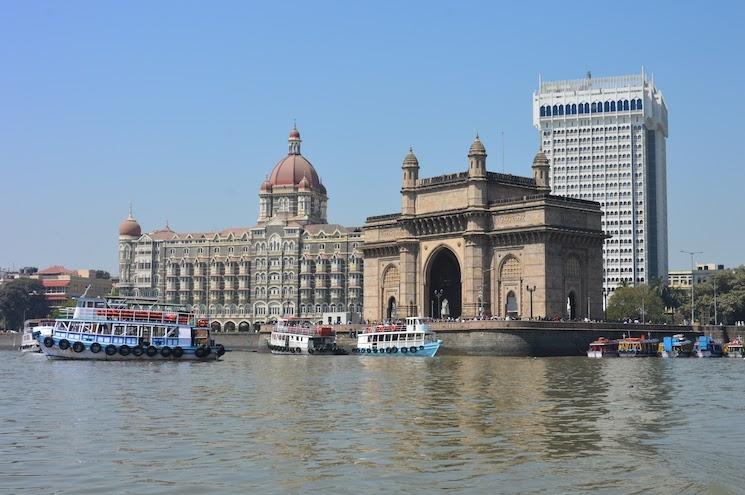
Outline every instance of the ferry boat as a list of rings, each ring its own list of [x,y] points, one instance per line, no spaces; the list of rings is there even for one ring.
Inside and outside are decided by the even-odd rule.
[[[700,358],[721,357],[723,356],[723,347],[721,343],[708,336],[699,336],[699,339],[695,342],[692,354]]]
[[[267,341],[268,348],[272,354],[298,354],[321,355],[344,355],[349,354],[346,350],[336,344],[336,333],[331,325],[312,325],[309,319],[293,317],[278,319]]]
[[[52,333],[54,325],[54,320],[46,319],[36,319],[24,321],[24,326],[21,345],[19,347],[20,351],[25,352],[42,353],[41,348],[37,339],[37,335],[46,336],[50,336]]]
[[[743,343],[741,337],[738,336],[731,341],[726,343],[723,348],[723,353],[725,357],[736,358],[743,357]]]
[[[599,337],[598,339],[590,343],[589,348],[587,352],[587,356],[593,358],[600,358],[617,357],[619,356],[618,347],[618,340],[611,340],[604,337]]]
[[[407,317],[403,324],[384,324],[369,327],[359,334],[357,345],[354,352],[359,354],[374,355],[417,356],[434,357],[443,341],[436,339],[434,332],[430,331],[425,319],[420,317]]]
[[[675,334],[677,335],[663,337],[663,342],[660,343],[658,349],[660,357],[690,357],[693,352],[693,342],[688,339],[682,334]]]
[[[659,339],[654,339],[646,338],[642,335],[641,337],[626,337],[618,341],[618,351],[620,357],[656,357],[658,354]]]
[[[211,337],[207,319],[195,321],[194,315],[180,307],[147,301],[83,296],[78,299],[72,317],[56,319],[51,335],[37,337],[43,353],[50,358],[87,360],[141,360],[145,361],[164,360],[182,360],[215,361],[225,353],[225,348],[221,345],[216,346]]]

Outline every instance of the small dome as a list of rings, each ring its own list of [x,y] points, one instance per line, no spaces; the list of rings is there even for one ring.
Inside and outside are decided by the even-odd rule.
[[[469,149],[469,156],[473,154],[486,154],[484,146],[480,140],[478,134]]]
[[[119,236],[126,236],[139,237],[141,234],[141,228],[137,221],[135,220],[130,212],[127,218],[120,224],[119,229]]]
[[[545,154],[542,150],[538,150],[540,151],[535,155],[533,162],[533,166],[547,166],[549,165],[549,161]]]
[[[295,127],[293,127],[289,134],[289,139],[300,139],[300,134],[297,128]]]
[[[272,190],[272,184],[268,179],[263,182],[262,183],[260,187],[260,192],[271,192]]]
[[[419,165],[418,160],[414,153],[413,154],[413,149],[410,147],[408,154],[405,157],[403,161],[403,165],[406,166],[417,166]]]

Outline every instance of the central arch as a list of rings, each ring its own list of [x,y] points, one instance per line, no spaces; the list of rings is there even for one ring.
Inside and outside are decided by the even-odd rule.
[[[577,316],[576,296],[574,291],[570,291],[567,298],[567,315],[570,320],[576,320]]]
[[[396,300],[394,296],[390,296],[390,297],[387,304],[386,314],[386,318],[389,319],[395,318],[397,316],[396,311],[397,306]]]
[[[442,312],[443,301],[447,298],[449,309],[449,317],[457,318],[461,316],[462,308],[462,296],[461,273],[460,265],[456,256],[450,249],[442,247],[439,251],[432,255],[429,265],[426,278],[427,296],[428,303],[427,308],[430,312],[430,316],[437,318],[443,317]]]

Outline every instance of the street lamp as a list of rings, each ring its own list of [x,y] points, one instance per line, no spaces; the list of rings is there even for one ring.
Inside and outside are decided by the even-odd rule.
[[[703,251],[691,251],[681,250],[681,253],[689,254],[691,258],[691,326],[695,325],[694,324],[694,273],[695,269],[694,260],[694,256],[697,254],[703,254]]]
[[[537,288],[534,284],[532,287],[527,285],[526,290],[529,292],[530,296],[530,320],[534,319],[533,318],[533,294]]]
[[[440,303],[440,299],[444,296],[444,291],[441,287],[439,290],[434,290],[433,296],[437,298],[437,305],[435,309],[439,311],[440,312],[439,317],[441,317]],[[434,310],[433,312],[433,317],[434,315]]]

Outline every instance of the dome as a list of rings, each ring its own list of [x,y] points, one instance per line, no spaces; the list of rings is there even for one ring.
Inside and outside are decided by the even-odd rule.
[[[305,157],[300,154],[300,135],[297,128],[293,128],[290,132],[288,141],[289,147],[288,155],[277,163],[271,173],[268,179],[268,183],[271,188],[279,186],[292,186],[299,187],[304,178],[307,183],[306,187],[319,190],[325,193],[325,189],[322,184],[316,171],[312,165]],[[262,185],[262,191],[264,191],[264,185]]]
[[[540,151],[535,155],[535,157],[533,161],[533,166],[547,166],[549,165],[549,161],[545,154],[542,150],[538,150]]]
[[[469,155],[474,154],[485,154],[485,148],[480,140],[478,134],[469,149]]]
[[[418,166],[418,160],[414,153],[413,154],[413,149],[410,147],[408,154],[405,157],[403,161],[403,165],[406,166]]]
[[[261,192],[271,192],[272,188],[272,184],[271,183],[268,179],[263,182],[262,183],[260,189]]]
[[[139,237],[141,234],[141,228],[130,212],[127,218],[120,224],[119,229],[119,236],[128,236]]]
[[[279,162],[274,168],[270,174],[269,183],[273,186],[299,185],[303,178],[306,178],[309,183],[310,187],[320,187],[320,182],[317,173],[309,161],[299,154],[290,154]]]

